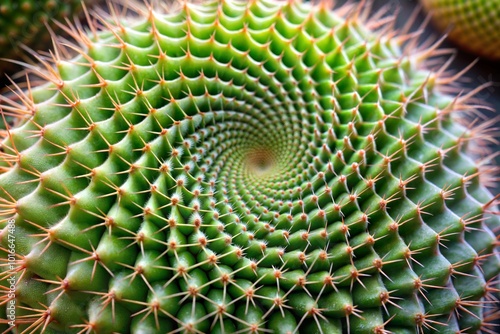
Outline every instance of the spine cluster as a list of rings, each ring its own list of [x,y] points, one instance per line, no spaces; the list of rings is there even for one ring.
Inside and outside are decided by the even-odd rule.
[[[9,304],[17,304],[14,325],[19,333],[458,333],[494,332],[492,324],[499,314],[495,306],[499,273],[497,200],[486,190],[494,169],[476,162],[469,151],[479,142],[493,138],[486,124],[467,127],[463,113],[478,111],[470,93],[456,96],[446,90],[455,78],[446,76],[444,67],[429,71],[425,63],[439,52],[436,45],[420,49],[408,41],[412,34],[396,34],[380,22],[367,20],[362,6],[330,9],[326,1],[315,4],[287,1],[253,0],[248,2],[225,0],[197,4],[186,2],[169,12],[134,4],[135,15],[129,22],[118,16],[102,17],[94,13],[87,35],[76,26],[66,28],[80,45],[54,43],[53,59],[37,72],[44,84],[33,88],[30,81],[16,91],[17,99],[0,98],[2,114],[19,118],[19,125],[4,131],[0,157],[1,285],[0,329],[11,330]],[[10,261],[10,238],[15,238],[15,259]],[[10,293],[9,280],[15,280],[15,296]],[[78,55],[70,60],[63,56],[71,51]]]

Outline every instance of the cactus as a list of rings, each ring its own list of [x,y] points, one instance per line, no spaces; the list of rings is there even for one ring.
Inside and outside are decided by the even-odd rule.
[[[394,33],[381,17],[368,20],[364,7],[348,5],[332,10],[326,1],[318,4],[264,0],[224,0],[195,4],[186,2],[168,12],[134,4],[131,19],[116,16],[92,19],[88,35],[72,30],[80,46],[55,44],[53,67],[44,63],[38,74],[46,83],[33,89],[28,82],[16,91],[20,100],[2,102],[3,113],[19,117],[19,125],[5,132],[0,155],[1,282],[2,330],[16,326],[19,333],[458,333],[493,332],[491,326],[499,311],[495,307],[500,262],[497,251],[499,219],[496,213],[496,200],[485,187],[494,181],[483,142],[492,139],[487,122],[471,126],[465,113],[474,114],[479,108],[472,98],[475,91],[455,96],[450,87],[456,76],[445,73],[445,66],[431,71],[429,60],[440,54],[435,47],[416,49],[412,34]],[[78,53],[74,58],[64,58],[66,47]]]
[[[83,0],[21,0],[17,1],[11,0],[7,0],[0,3],[0,58],[17,58],[22,54],[18,46],[25,45],[33,49],[42,48],[47,48],[50,44],[50,35],[45,25],[49,24],[52,28],[56,28],[53,20],[63,21],[63,19],[77,14],[81,9]],[[5,70],[11,72],[12,65],[4,61],[0,61],[0,74]],[[88,4],[93,1],[87,1]]]
[[[500,60],[500,0],[421,0],[426,10],[430,12],[436,26],[442,31],[447,31],[450,39],[462,48],[472,53],[485,58],[493,60]]]

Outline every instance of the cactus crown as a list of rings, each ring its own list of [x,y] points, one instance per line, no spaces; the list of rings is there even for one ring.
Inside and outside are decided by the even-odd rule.
[[[488,327],[495,278],[500,267],[492,231],[500,222],[491,211],[494,201],[484,186],[485,173],[466,152],[476,137],[487,138],[485,126],[468,129],[454,121],[461,111],[476,109],[469,102],[470,94],[457,97],[443,93],[454,78],[425,68],[423,62],[435,53],[435,47],[415,51],[414,45],[403,47],[408,36],[395,37],[379,22],[365,20],[362,8],[341,7],[333,11],[323,2],[317,5],[262,0],[244,1],[222,0],[199,5],[186,2],[170,14],[139,7],[134,22],[125,24],[120,17],[91,22],[90,35],[68,28],[81,46],[65,44],[80,55],[65,61],[63,44],[53,52],[55,67],[39,73],[47,84],[19,92],[16,101],[3,99],[2,112],[23,117],[20,125],[5,132],[0,155],[0,216],[3,222],[2,253],[7,256],[9,235],[15,220],[16,256],[14,270],[2,265],[1,278],[16,278],[17,325],[21,332],[182,333],[368,333],[475,332]]]

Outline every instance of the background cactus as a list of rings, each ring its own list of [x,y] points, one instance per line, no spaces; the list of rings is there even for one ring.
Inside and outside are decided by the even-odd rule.
[[[470,126],[463,114],[479,108],[469,100],[474,92],[457,96],[447,93],[455,76],[446,76],[445,67],[427,70],[425,61],[437,54],[436,47],[415,49],[415,43],[405,44],[410,35],[395,34],[379,20],[365,22],[363,8],[348,6],[332,11],[325,2],[317,5],[259,0],[247,2],[228,0],[197,4],[187,3],[167,14],[136,6],[137,16],[129,23],[120,18],[100,19],[101,33],[91,22],[90,35],[79,34],[78,57],[62,60],[63,44],[54,54],[55,68],[38,73],[47,83],[36,88],[17,91],[23,103],[13,101],[2,104],[3,112],[21,117],[20,125],[4,133],[0,178],[3,267],[2,326],[9,331],[9,305],[17,305],[15,323],[20,332],[74,333],[207,333],[358,333],[487,332],[499,312],[494,305],[500,264],[496,247],[499,222],[493,197],[486,189],[493,169],[475,162],[469,152],[491,137],[485,124]],[[15,300],[9,290],[13,277],[16,283]]]
[[[474,54],[493,60],[500,60],[500,0],[421,0],[425,8],[432,14],[433,20],[437,27],[442,31],[449,31],[449,38],[462,48]]]
[[[75,16],[79,16],[83,1],[79,0],[5,0],[0,3],[0,58],[12,59],[17,58],[22,55],[22,51],[18,46],[22,44],[34,49],[42,48],[46,49],[50,46],[51,38],[46,26],[56,27],[53,20],[62,21],[67,18],[71,18]],[[13,64],[4,61],[0,61],[0,74],[9,69],[9,67],[17,69]],[[88,4],[96,1],[84,1]]]

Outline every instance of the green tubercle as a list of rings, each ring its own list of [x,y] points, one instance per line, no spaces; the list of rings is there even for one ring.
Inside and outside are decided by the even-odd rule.
[[[3,100],[1,109],[19,118],[18,125],[4,132],[0,157],[0,215],[1,267],[0,328],[7,331],[12,324],[19,333],[463,333],[487,332],[498,312],[494,305],[500,264],[497,247],[500,222],[496,214],[495,199],[486,188],[492,174],[471,153],[490,133],[482,126],[469,128],[464,110],[475,111],[469,95],[449,95],[449,78],[428,65],[435,48],[417,51],[379,22],[367,20],[363,7],[328,8],[327,1],[316,4],[287,1],[256,0],[250,1],[222,0],[198,4],[186,2],[169,11],[133,4],[135,14],[125,17],[92,17],[88,35],[79,33],[77,57],[64,59],[66,45],[55,43],[53,71],[38,71],[45,84],[17,92],[24,102]],[[8,304],[16,303],[15,319],[11,321]],[[8,293],[11,278],[16,282],[15,295]]]

